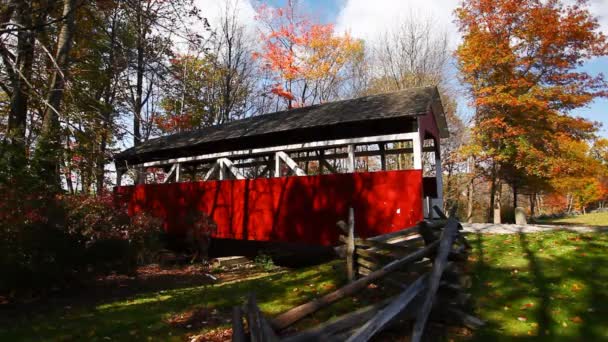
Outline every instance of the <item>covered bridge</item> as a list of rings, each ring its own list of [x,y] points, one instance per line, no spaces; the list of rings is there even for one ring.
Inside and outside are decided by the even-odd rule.
[[[156,138],[124,151],[116,156],[117,182],[116,194],[120,200],[128,202],[130,212],[147,211],[163,219],[165,228],[170,233],[183,234],[191,223],[186,219],[194,213],[204,213],[215,222],[213,237],[221,239],[290,242],[330,245],[338,242],[337,221],[346,219],[349,206],[355,208],[357,232],[364,237],[395,231],[413,225],[428,214],[433,204],[442,204],[442,178],[440,154],[440,139],[448,136],[445,117],[437,87],[425,87],[329,103],[257,116],[197,130]],[[122,175],[136,170],[144,175],[137,185],[121,186]]]

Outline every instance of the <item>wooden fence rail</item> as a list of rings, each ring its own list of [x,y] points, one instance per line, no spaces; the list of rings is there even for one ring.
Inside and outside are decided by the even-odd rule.
[[[242,308],[235,308],[233,318],[233,341],[268,341],[367,341],[380,332],[404,317],[413,320],[412,341],[421,341],[428,320],[438,317],[442,320],[461,324],[474,329],[484,324],[481,320],[466,313],[466,307],[469,296],[464,292],[470,283],[458,264],[466,261],[470,246],[460,231],[462,227],[457,220],[447,218],[439,208],[434,208],[441,220],[423,221],[411,228],[367,239],[357,238],[353,209],[349,211],[348,223],[341,226],[345,234],[339,237],[346,247],[342,250],[346,263],[348,284],[321,297],[295,307],[271,319],[266,319],[255,303],[255,297],[251,295],[245,307],[248,331],[244,330]],[[400,289],[399,294],[293,335],[279,337],[281,332],[303,318],[346,297],[352,296],[364,289],[370,284],[381,282]]]

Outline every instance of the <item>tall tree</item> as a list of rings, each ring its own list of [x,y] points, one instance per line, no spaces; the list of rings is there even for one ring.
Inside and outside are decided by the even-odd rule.
[[[577,1],[574,5],[566,6],[557,0],[464,0],[456,12],[458,25],[463,35],[463,40],[457,51],[462,80],[467,84],[476,109],[474,120],[473,142],[478,148],[482,162],[478,166],[486,171],[491,181],[491,207],[500,213],[500,201],[496,198],[500,192],[502,181],[509,181],[516,186],[550,178],[555,163],[561,159],[559,145],[564,142],[592,138],[595,128],[593,124],[569,115],[573,109],[589,104],[595,98],[608,95],[608,85],[602,75],[592,76],[578,68],[589,58],[608,55],[608,45],[605,36],[598,31],[598,21],[589,13],[584,0]]]
[[[338,98],[341,86],[344,80],[345,70],[350,64],[357,60],[364,51],[362,42],[351,37],[347,34],[337,36],[332,25],[315,24],[306,16],[299,12],[296,0],[288,0],[285,7],[275,8],[264,6],[259,7],[257,19],[264,26],[261,30],[262,48],[255,56],[261,60],[261,67],[268,72],[271,77],[270,82],[270,93],[275,95],[284,100],[288,108],[307,105],[315,104]]]
[[[64,0],[62,14],[63,19],[57,40],[57,45],[53,63],[55,67],[50,77],[50,86],[47,97],[40,140],[36,149],[36,155],[38,172],[45,177],[45,182],[48,186],[57,190],[61,189],[60,172],[62,147],[60,118],[61,104],[65,89],[70,65],[70,51],[72,47],[72,41],[75,29],[75,21],[77,0]]]
[[[374,76],[369,86],[369,92],[384,92],[415,87],[446,84],[446,68],[450,55],[448,33],[442,30],[433,17],[420,17],[411,12],[400,26],[382,33],[373,48],[373,72]]]
[[[31,79],[34,58],[35,40],[33,29],[33,1],[14,0],[4,5],[1,9],[0,16],[3,23],[9,23],[13,17],[17,33],[16,49],[13,53],[7,43],[11,39],[3,37],[0,41],[0,53],[8,81],[0,83],[4,92],[10,99],[9,111],[4,144],[10,145],[9,158],[9,166],[17,170],[25,165],[26,159],[26,125],[29,101],[29,86]],[[10,35],[10,31],[1,35]],[[4,24],[5,29],[9,26]]]
[[[162,110],[155,120],[162,132],[171,132],[189,130],[223,123],[252,114],[250,99],[255,81],[253,75],[254,63],[247,33],[244,26],[238,22],[238,7],[229,0],[222,9],[218,26],[214,29],[209,28],[210,38],[189,45],[187,54],[171,59],[170,72],[164,87],[164,94],[161,104]]]

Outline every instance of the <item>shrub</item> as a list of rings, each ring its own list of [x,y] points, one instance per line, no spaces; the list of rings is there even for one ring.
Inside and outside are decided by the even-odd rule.
[[[271,256],[264,253],[260,253],[254,258],[254,263],[265,271],[268,272],[273,271],[276,267],[273,260]]]
[[[125,206],[116,207],[110,193],[102,196],[70,195],[44,196],[44,194],[26,193],[19,189],[0,186],[5,199],[0,205],[0,256],[0,266],[7,276],[0,277],[0,291],[43,291],[53,287],[61,287],[85,280],[91,276],[112,271],[123,273],[133,272],[137,264],[150,261],[153,257],[160,244],[160,221],[143,214],[130,218]]]

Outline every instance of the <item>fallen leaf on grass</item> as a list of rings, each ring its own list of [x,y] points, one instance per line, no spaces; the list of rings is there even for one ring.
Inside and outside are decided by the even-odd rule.
[[[576,283],[572,285],[571,290],[574,291],[578,292],[578,291],[582,290],[584,286],[581,285],[577,283]]]
[[[528,303],[524,304],[521,308],[523,310],[525,310],[534,306],[534,303]]]
[[[571,321],[574,323],[579,324],[583,322],[583,319],[581,317],[577,316],[570,318],[570,322]]]
[[[210,310],[204,307],[196,307],[186,311],[172,316],[165,320],[166,323],[174,327],[190,329],[199,329],[206,326],[220,323],[223,320],[219,313],[215,310]]]

